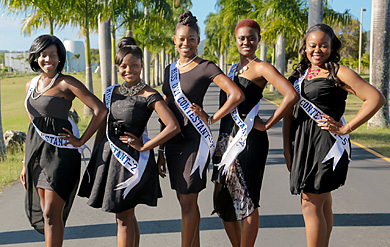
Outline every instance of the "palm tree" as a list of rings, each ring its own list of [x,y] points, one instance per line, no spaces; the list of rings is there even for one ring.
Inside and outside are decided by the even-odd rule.
[[[372,0],[372,13],[371,40],[370,55],[371,53],[370,66],[370,83],[383,93],[386,99],[386,103],[368,122],[368,128],[387,128],[389,124],[389,92],[390,70],[390,0]]]
[[[1,79],[2,75],[0,75],[0,159],[4,158],[6,154],[5,142],[4,140],[2,124],[1,113],[1,84],[2,86]]]
[[[323,22],[323,0],[310,0],[309,6],[308,25],[309,28],[314,25]]]
[[[81,27],[80,32],[84,34],[85,40],[85,48],[86,70],[86,86],[93,94],[92,68],[91,65],[90,39],[89,35],[91,30],[96,30],[98,21],[98,14],[102,8],[99,3],[93,0],[68,0],[72,3],[69,8],[69,18],[73,26],[77,26]],[[92,115],[92,110],[88,106],[84,106],[84,116],[88,117]]]
[[[112,79],[111,74],[111,51],[110,28],[110,21],[108,20],[99,20],[99,28],[98,26],[99,34],[99,43],[100,65],[101,75],[102,89],[102,93],[104,94],[106,90],[106,88],[110,86],[112,84],[111,79]]]
[[[54,33],[54,28],[62,28],[69,23],[68,15],[65,13],[70,7],[69,1],[45,0],[36,0],[32,1],[28,0],[0,0],[1,4],[6,7],[7,7],[9,12],[14,13],[25,13],[25,17],[22,22],[23,24],[21,32],[30,35],[32,31],[41,28],[49,27],[50,33],[52,36]]]

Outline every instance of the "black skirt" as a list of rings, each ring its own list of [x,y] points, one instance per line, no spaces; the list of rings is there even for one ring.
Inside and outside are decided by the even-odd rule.
[[[26,213],[31,224],[37,231],[43,234],[44,230],[43,214],[41,208],[37,191],[34,185],[33,173],[37,165],[41,167],[51,188],[63,199],[66,203],[63,213],[63,220],[65,224],[71,208],[77,189],[80,176],[81,156],[77,149],[59,148],[54,146],[44,141],[37,133],[32,124],[30,124],[27,135],[26,142],[25,164],[26,166],[26,184],[27,190],[25,196],[25,207]],[[44,133],[57,135],[64,132],[63,128],[72,129],[71,123],[67,120],[49,117],[38,117],[33,120],[35,125]]]

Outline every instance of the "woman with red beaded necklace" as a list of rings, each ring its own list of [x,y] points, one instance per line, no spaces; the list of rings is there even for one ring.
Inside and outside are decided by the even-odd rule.
[[[351,152],[348,134],[372,117],[375,113],[385,102],[383,95],[349,68],[338,64],[340,57],[339,52],[341,44],[330,26],[323,24],[318,24],[309,28],[299,51],[303,58],[289,79],[301,95],[300,103],[296,105],[292,113],[285,117],[283,122],[284,144],[284,151],[287,167],[290,172],[290,189],[292,194],[300,194],[302,210],[305,222],[307,243],[307,247],[328,247],[333,224],[332,203],[331,192],[345,183]],[[342,118],[345,108],[345,101],[348,93],[354,94],[364,102],[358,114],[347,123]]]

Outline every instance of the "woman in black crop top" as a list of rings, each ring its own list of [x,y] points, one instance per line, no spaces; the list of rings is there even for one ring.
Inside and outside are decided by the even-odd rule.
[[[301,93],[301,101],[295,107],[292,113],[285,117],[283,122],[284,144],[284,151],[287,167],[290,172],[290,186],[291,194],[301,194],[301,205],[306,227],[307,247],[328,246],[333,225],[332,204],[331,192],[345,183],[351,153],[348,134],[372,117],[375,113],[384,103],[384,96],[349,68],[338,64],[340,57],[339,52],[341,44],[339,40],[335,35],[331,27],[324,24],[317,24],[309,29],[303,41],[299,51],[303,58],[289,79]],[[348,92],[358,96],[364,103],[356,116],[347,123],[341,119],[345,109],[345,102]],[[340,147],[341,153],[333,151]]]

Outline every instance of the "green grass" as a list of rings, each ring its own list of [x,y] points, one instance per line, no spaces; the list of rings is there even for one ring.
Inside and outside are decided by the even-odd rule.
[[[12,149],[8,149],[7,152],[7,156],[1,160],[0,165],[0,193],[4,188],[4,187],[12,183],[18,179],[23,166],[22,162],[24,153],[20,148],[14,148]]]
[[[390,157],[390,128],[386,129],[367,129],[367,124],[365,123],[355,130],[350,134],[351,140],[359,143],[370,148],[387,157]],[[362,102],[359,98],[352,94],[348,94],[346,109],[344,116],[347,122],[353,118],[357,113],[361,106]],[[270,92],[268,88],[264,90],[264,98],[268,99],[278,104],[280,104],[282,97],[281,95],[276,95],[275,92]],[[364,75],[363,78],[367,81],[369,81],[368,75]]]

